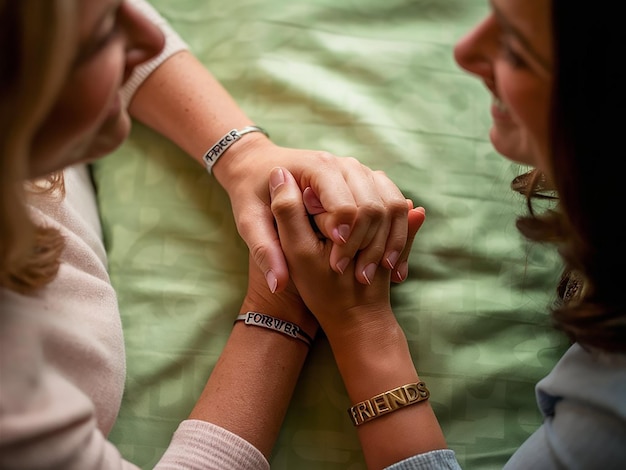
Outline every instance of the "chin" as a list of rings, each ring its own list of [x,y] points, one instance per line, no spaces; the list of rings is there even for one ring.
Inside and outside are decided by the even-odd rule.
[[[116,119],[105,122],[86,150],[81,162],[91,162],[100,159],[119,148],[122,143],[126,140],[130,133],[131,127],[131,120],[127,113],[124,112],[119,114]]]
[[[495,150],[504,157],[513,162],[525,165],[529,164],[530,159],[521,138],[518,133],[514,132],[503,133],[493,127],[490,132],[490,140]]]
[[[102,122],[99,126],[95,126],[91,131],[78,133],[72,138],[63,137],[43,139],[34,143],[27,178],[37,178],[79,163],[92,162],[116,150],[129,135],[131,127],[131,120],[126,111],[122,111]]]
[[[131,126],[130,119],[119,119],[114,122],[110,122],[106,124],[99,130],[97,134],[85,139],[81,144],[76,147],[72,153],[73,157],[67,166],[80,163],[91,163],[105,157],[119,148],[129,135]]]

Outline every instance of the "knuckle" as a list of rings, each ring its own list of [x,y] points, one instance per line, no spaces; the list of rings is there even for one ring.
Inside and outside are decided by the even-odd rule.
[[[327,166],[333,163],[337,160],[337,157],[333,154],[327,151],[321,150],[317,150],[313,152],[314,157],[318,160],[318,163]]]
[[[374,240],[367,246],[367,250],[369,257],[379,262],[380,262],[385,251],[385,245],[384,241]]]
[[[348,165],[348,166],[353,167],[360,169],[367,168],[359,160],[354,157],[349,156],[347,157],[343,157],[344,162]]]
[[[359,209],[352,203],[341,203],[334,208],[333,212],[342,220],[353,220],[357,217]]]
[[[359,217],[364,217],[368,219],[374,219],[378,220],[382,219],[386,216],[387,212],[385,205],[380,201],[371,200],[362,205],[359,209]]]
[[[297,201],[292,199],[279,199],[272,201],[271,206],[272,213],[277,217],[280,218],[290,217],[300,210],[302,212],[302,202]]]
[[[250,253],[255,262],[259,266],[266,266],[267,264],[268,252],[267,248],[264,244],[260,243],[253,243],[249,248]]]
[[[236,224],[237,230],[242,236],[248,235],[254,232],[256,225],[257,225],[253,219],[248,217],[243,217],[236,220]]]
[[[374,175],[379,178],[389,180],[389,179],[385,171],[383,170],[373,170]]]
[[[388,210],[393,218],[400,217],[406,217],[408,214],[408,206],[406,201],[403,197],[402,199],[395,199],[388,204]]]

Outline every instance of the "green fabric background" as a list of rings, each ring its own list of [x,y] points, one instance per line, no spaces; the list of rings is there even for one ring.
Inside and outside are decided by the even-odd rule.
[[[496,155],[488,141],[489,97],[481,82],[459,70],[452,59],[452,46],[488,9],[485,0],[152,0],[154,4],[257,123],[267,129],[276,143],[286,146],[329,150],[339,155],[353,156],[372,167],[386,171],[408,197],[427,208],[428,218],[415,241],[410,260],[410,279],[392,289],[394,309],[408,337],[421,376],[432,390],[431,400],[449,442],[465,469],[497,469],[541,421],[534,400],[534,384],[548,372],[567,345],[550,327],[547,311],[560,270],[554,254],[525,243],[514,229],[514,217],[525,210],[523,199],[509,190],[510,179],[524,170]],[[128,459],[148,469],[158,461],[178,423],[187,416],[226,340],[246,289],[246,247],[236,232],[227,195],[211,177],[179,149],[139,124],[128,141],[116,154],[93,165],[113,282],[118,292],[125,333],[128,361],[127,389],[118,422],[110,437]],[[356,435],[345,410],[350,405],[327,344],[321,339],[313,347],[272,457],[272,469],[355,470],[365,469]]]

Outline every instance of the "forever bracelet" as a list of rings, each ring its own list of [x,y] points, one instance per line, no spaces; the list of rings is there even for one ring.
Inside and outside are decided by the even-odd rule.
[[[278,332],[290,337],[300,340],[310,347],[314,339],[309,335],[299,326],[294,323],[284,320],[266,314],[250,311],[236,317],[235,322],[242,321],[247,325],[257,326],[267,328]]]
[[[348,409],[348,413],[355,427],[379,417],[397,410],[426,400],[430,397],[430,393],[424,382],[417,382],[403,385],[397,388],[384,392],[369,399],[358,403]]]
[[[251,125],[240,130],[232,129],[219,140],[204,154],[202,158],[206,166],[208,172],[212,173],[212,168],[220,157],[225,153],[228,148],[246,134],[253,132],[260,132],[269,138],[269,134],[262,127]]]

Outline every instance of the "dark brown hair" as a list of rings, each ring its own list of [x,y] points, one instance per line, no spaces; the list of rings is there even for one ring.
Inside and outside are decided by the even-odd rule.
[[[621,139],[625,132],[622,119],[612,111],[624,109],[626,74],[619,65],[622,45],[626,43],[626,31],[617,15],[611,15],[601,8],[588,8],[577,2],[553,0],[553,29],[554,51],[553,93],[551,111],[551,181],[558,196],[558,205],[553,209],[518,218],[517,225],[522,234],[531,240],[556,244],[565,265],[565,280],[561,287],[562,293],[568,291],[567,282],[582,286],[576,294],[555,305],[552,313],[556,325],[579,343],[604,350],[626,352],[626,299],[622,269],[626,267],[626,238],[621,230],[621,210],[626,199],[626,186],[622,172],[616,170],[615,162],[623,158],[624,148]],[[528,182],[526,193],[530,199],[541,196],[544,190],[536,173]]]

